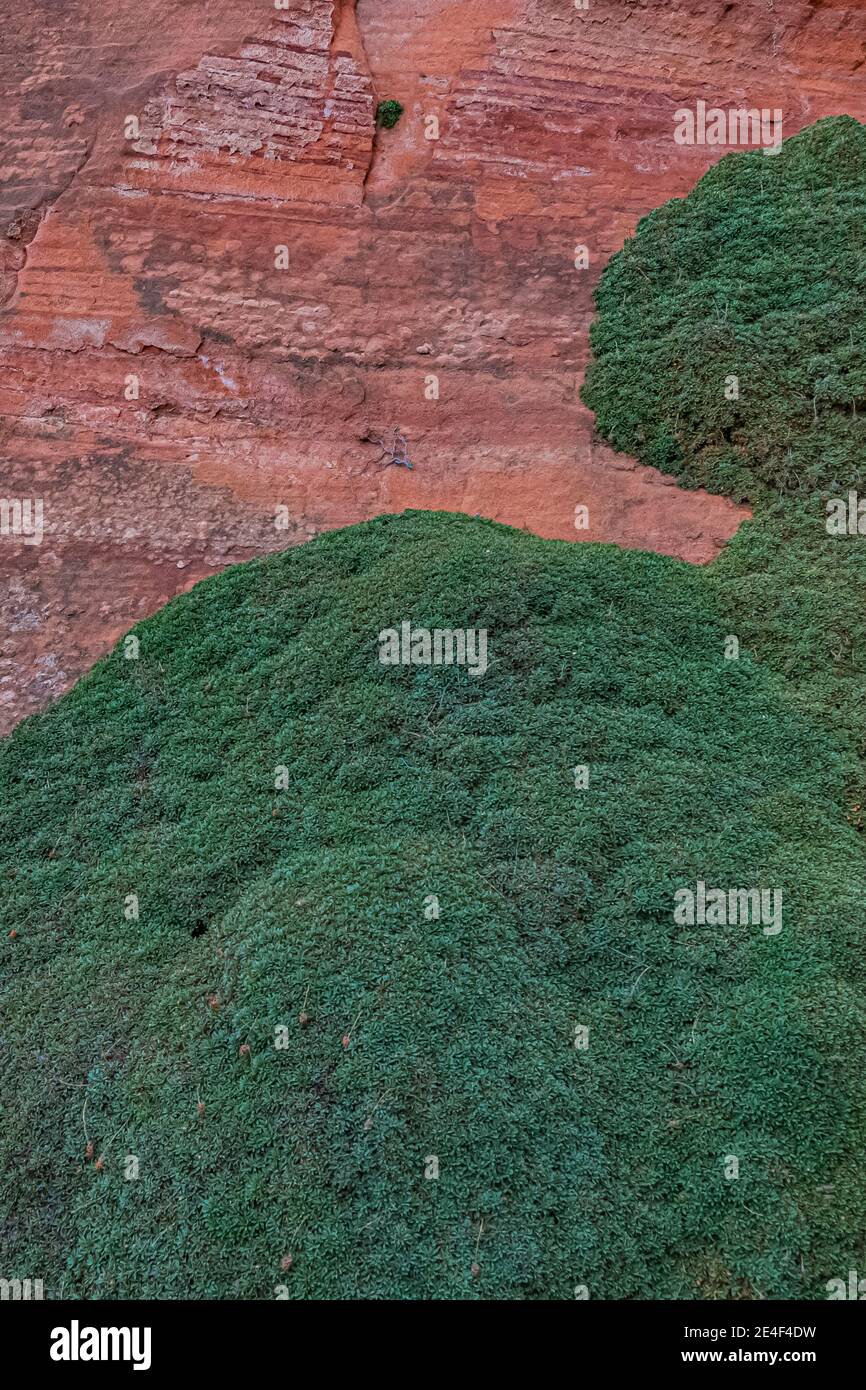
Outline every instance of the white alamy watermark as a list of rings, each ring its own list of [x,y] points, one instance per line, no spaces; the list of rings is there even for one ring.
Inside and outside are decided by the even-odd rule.
[[[33,1300],[40,1301],[44,1299],[44,1283],[42,1279],[0,1279],[0,1301],[29,1301]]]
[[[825,1286],[828,1292],[828,1300],[849,1300],[866,1301],[866,1279],[859,1278],[856,1270],[852,1269],[848,1271],[847,1283],[843,1278],[830,1279]]]
[[[765,936],[778,935],[782,929],[782,889],[736,888],[708,888],[703,881],[698,881],[695,889],[682,888],[675,891],[674,922],[679,925],[762,925]]]
[[[467,667],[470,675],[482,676],[488,668],[487,651],[487,629],[430,629],[412,626],[411,621],[403,620],[398,628],[383,629],[378,635],[380,663],[391,665],[461,665]]]
[[[826,504],[827,515],[825,525],[827,533],[834,536],[849,535],[866,535],[866,498],[860,498],[855,490],[849,490],[847,499],[829,498]]]
[[[728,108],[708,107],[704,100],[698,100],[694,108],[679,108],[674,114],[675,125],[674,140],[679,145],[762,147],[765,154],[776,154],[781,145],[783,114],[780,108]]]
[[[0,536],[20,537],[25,544],[37,545],[42,543],[44,531],[44,508],[43,499],[18,499],[0,498]]]
[[[54,1361],[118,1361],[131,1362],[134,1371],[149,1369],[151,1364],[151,1327],[107,1327],[81,1326],[78,1320],[72,1320],[69,1327],[57,1326],[51,1332],[50,1358]]]

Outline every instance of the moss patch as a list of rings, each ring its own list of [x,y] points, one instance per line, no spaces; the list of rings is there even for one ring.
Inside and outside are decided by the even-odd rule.
[[[96,1297],[316,1297],[570,1298],[581,1283],[597,1298],[823,1296],[823,1281],[848,1268],[851,1221],[861,1220],[863,961],[862,845],[845,818],[846,755],[789,703],[777,679],[752,662],[723,660],[725,627],[702,572],[663,557],[544,541],[466,517],[411,514],[354,527],[206,581],[139,627],[140,658],[125,660],[122,645],[51,711],[20,726],[0,755],[0,827],[4,880],[2,1217],[9,1274],[38,1270],[50,1293]],[[487,627],[491,665],[482,679],[464,670],[381,666],[376,636],[406,617],[418,625]],[[783,887],[784,931],[771,939],[758,926],[688,927],[673,923],[673,892],[695,882]],[[725,1155],[741,1156],[741,1178],[725,1181]],[[590,766],[590,786],[576,790],[573,768]],[[275,767],[288,768],[288,788],[274,790]],[[575,1028],[589,1028],[589,1049],[575,1048]],[[139,1178],[125,1178],[127,1155],[139,1158]]]
[[[395,99],[389,99],[379,102],[376,113],[376,123],[380,128],[391,129],[396,125],[404,111],[403,105]]]
[[[786,142],[774,158],[757,151],[729,155],[714,166],[686,198],[666,203],[641,221],[636,234],[606,268],[597,293],[598,316],[590,332],[594,358],[587,375],[583,398],[596,413],[599,430],[617,447],[685,481],[755,503],[770,493],[807,496],[820,488],[836,495],[866,478],[866,128],[850,117],[823,119]]]

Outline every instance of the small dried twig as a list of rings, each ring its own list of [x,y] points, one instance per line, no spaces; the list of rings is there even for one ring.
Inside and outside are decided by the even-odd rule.
[[[631,988],[627,997],[627,1002],[630,1001],[634,994],[640,981],[650,968],[649,964],[638,976]]]
[[[369,442],[376,445],[380,450],[379,457],[372,461],[385,467],[392,465],[405,467],[411,470],[414,466],[408,456],[408,444],[405,436],[400,433],[398,427],[394,427],[390,434],[384,437],[374,433],[369,429],[363,437],[364,442]]]

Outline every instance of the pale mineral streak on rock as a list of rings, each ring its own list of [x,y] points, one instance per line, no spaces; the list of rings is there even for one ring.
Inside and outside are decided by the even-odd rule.
[[[686,193],[720,152],[673,143],[673,112],[698,100],[784,108],[785,135],[827,113],[866,117],[864,12],[855,6],[806,0],[695,0],[687,6],[660,0],[592,0],[586,12],[558,0],[293,0],[287,11],[220,0],[65,0],[62,23],[52,0],[32,0],[7,16],[0,79],[4,143],[0,222],[0,438],[4,495],[44,498],[46,538],[39,547],[0,536],[0,730],[64,690],[132,623],[219,567],[382,512],[415,507],[475,512],[555,538],[648,547],[698,563],[712,559],[746,513],[724,499],[682,489],[593,439],[593,419],[579,402],[596,283],[605,262],[653,206]],[[376,464],[367,433],[405,435],[413,469]],[[377,101],[400,100],[405,114],[391,131],[374,130]],[[589,270],[574,270],[577,243],[590,248]],[[575,530],[575,506],[589,508],[590,528]],[[139,138],[124,137],[128,115],[139,119]],[[276,508],[287,508],[289,528],[276,528]],[[275,268],[278,246],[288,249],[287,269]]]

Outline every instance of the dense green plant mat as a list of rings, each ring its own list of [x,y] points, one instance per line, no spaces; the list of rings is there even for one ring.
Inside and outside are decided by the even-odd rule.
[[[754,511],[707,574],[731,626],[755,656],[784,676],[799,707],[826,726],[860,761],[851,778],[848,819],[862,826],[866,785],[866,551],[865,536],[827,534],[828,505],[866,496],[866,127],[847,116],[822,120],[788,140],[773,158],[758,151],[725,156],[685,199],[672,201],[649,215],[606,269],[597,292],[598,316],[590,332],[595,356],[583,392],[606,439],[692,485],[751,501]]]
[[[860,535],[827,535],[827,501],[866,493],[866,127],[847,116],[822,120],[785,142],[773,158],[758,151],[728,155],[709,171],[687,198],[670,202],[649,215],[606,269],[597,292],[598,317],[590,330],[595,359],[588,373],[583,397],[597,413],[598,428],[615,446],[680,477],[685,486],[702,486],[753,502],[756,518],[742,528],[707,574],[735,630],[753,653],[786,677],[796,702],[852,747],[862,764],[852,779],[850,818],[860,824],[866,788],[866,540]],[[738,400],[725,394],[732,377],[736,378]]]
[[[654,211],[607,267],[597,293],[599,316],[591,329],[594,355],[583,394],[607,440],[693,485],[751,501],[755,518],[744,525],[705,575],[710,592],[747,652],[783,677],[791,703],[814,724],[828,730],[848,769],[845,820],[862,835],[866,781],[866,542],[862,534],[831,535],[826,519],[840,499],[862,500],[866,475],[866,262],[866,128],[848,117],[823,120],[789,140],[774,158],[759,152],[727,156],[705,176],[689,196]],[[865,1258],[861,1197],[848,1216],[852,1263]],[[862,864],[858,853],[848,871],[863,891]]]
[[[2,1242],[5,1273],[43,1278],[51,1296],[143,1297],[314,1297],[572,1298],[581,1284],[596,1298],[816,1296],[856,1258],[849,1231],[863,1217],[865,856],[846,816],[847,751],[795,709],[778,678],[748,659],[724,660],[726,632],[703,571],[654,555],[546,541],[470,518],[412,513],[345,530],[206,581],[138,628],[139,659],[119,648],[50,711],[21,725],[0,753],[2,873]],[[380,665],[376,634],[406,618],[418,625],[488,628],[489,671]],[[783,888],[784,930],[675,925],[673,892],[700,879],[713,884]],[[740,1178],[725,1179],[726,1155],[739,1156]],[[589,765],[589,787],[576,789],[573,768]],[[278,765],[289,768],[288,789],[273,788]],[[588,1049],[574,1047],[576,1026],[589,1028]],[[139,1178],[125,1177],[127,1155],[139,1158]],[[123,915],[134,892],[139,920]]]
[[[855,764],[851,772],[848,818],[862,827],[866,802],[866,536],[830,537],[825,530],[826,498],[819,493],[807,499],[789,499],[757,506],[754,521],[745,523],[706,574],[728,617],[729,623],[752,654],[784,676],[797,706],[830,729],[838,742],[845,744]]]
[[[673,200],[651,213],[605,270],[596,296],[599,314],[590,331],[594,359],[587,374],[583,398],[596,413],[599,430],[616,446],[694,485],[756,502],[769,492],[807,495],[820,487],[836,496],[866,480],[866,128],[848,116],[822,120],[785,142],[774,157],[757,150],[723,157],[685,199]],[[730,377],[738,378],[739,398],[727,399],[724,387]]]
[[[863,457],[863,128],[845,119],[818,123],[770,158],[755,152],[726,158],[688,197],[650,216],[603,276],[587,395],[609,439],[684,479],[751,499],[756,516],[706,571],[652,555],[544,541],[468,518],[413,513],[352,528],[209,580],[138,628],[138,660],[118,649],[49,712],[22,725],[0,751],[0,1097],[0,1245],[4,1277],[43,1278],[50,1296],[571,1298],[584,1285],[592,1298],[826,1297],[826,1282],[866,1262],[862,1157],[866,1120],[866,864],[862,834],[866,613],[862,537],[827,537],[825,496],[858,485]],[[489,671],[380,665],[376,634],[402,622],[490,629]],[[784,890],[784,929],[676,925],[673,892],[696,883]],[[724,400],[727,375],[739,377],[740,401]],[[740,636],[740,660],[724,659],[728,635]],[[589,786],[575,787],[575,766],[589,766]]]

